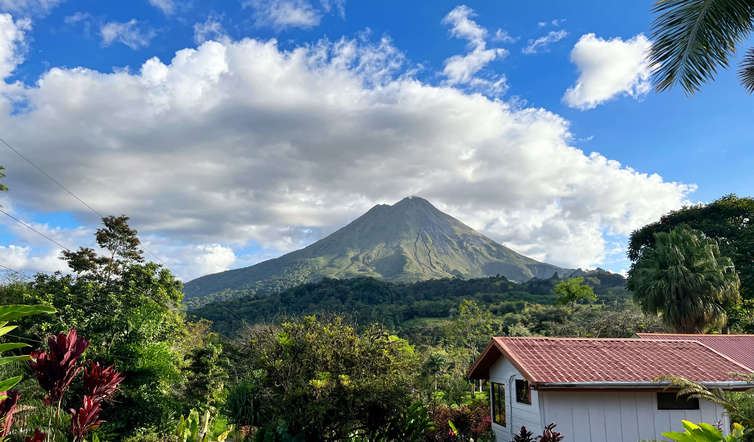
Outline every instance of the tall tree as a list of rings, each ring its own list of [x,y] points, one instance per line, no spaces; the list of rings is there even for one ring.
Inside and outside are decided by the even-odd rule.
[[[754,28],[754,0],[658,0],[653,11],[658,15],[653,24],[653,43],[650,56],[651,65],[654,69],[654,81],[657,89],[661,91],[678,84],[690,95],[701,87],[702,83],[713,78],[719,67],[726,68],[737,47],[744,41]],[[747,52],[740,66],[739,76],[743,85],[749,93],[754,92],[754,47]]]
[[[754,198],[740,198],[731,193],[709,204],[685,207],[662,216],[659,221],[645,226],[633,232],[629,240],[628,256],[635,263],[642,254],[642,249],[655,244],[655,233],[668,232],[677,226],[684,224],[703,233],[707,237],[717,240],[721,254],[731,258],[741,281],[741,296],[745,299],[754,299],[754,242]]]
[[[659,232],[654,235],[654,245],[643,248],[638,259],[631,267],[628,278],[628,288],[633,292],[635,299],[645,312],[652,314],[660,314],[666,324],[683,333],[698,333],[726,326],[726,307],[740,302],[739,292],[740,282],[730,258],[721,255],[716,241],[686,226],[679,226],[668,232]]]
[[[64,253],[63,258],[72,270],[71,274],[39,274],[20,291],[0,288],[0,299],[20,303],[42,303],[55,306],[60,313],[48,319],[25,322],[22,328],[25,338],[39,340],[48,335],[75,328],[92,342],[86,354],[108,365],[114,364],[126,377],[117,399],[120,407],[104,410],[105,430],[121,437],[143,427],[168,428],[175,417],[184,412],[181,402],[204,403],[210,406],[215,401],[213,397],[200,398],[203,393],[212,396],[218,394],[187,387],[186,382],[198,382],[203,374],[194,374],[192,368],[200,369],[206,361],[219,355],[217,348],[208,347],[209,353],[201,350],[209,341],[203,338],[203,334],[190,332],[180,305],[182,297],[181,284],[170,271],[154,263],[144,261],[136,231],[128,226],[128,216],[102,218],[104,226],[95,232],[99,250],[84,248]]]
[[[593,302],[597,300],[597,296],[591,287],[583,283],[584,277],[574,277],[560,282],[555,286],[554,291],[560,296],[557,301],[558,304],[563,305],[570,305],[572,310],[576,302],[583,300]]]

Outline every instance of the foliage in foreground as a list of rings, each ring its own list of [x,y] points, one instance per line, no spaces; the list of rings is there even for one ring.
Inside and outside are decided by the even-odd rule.
[[[167,433],[173,428],[176,418],[194,408],[200,410],[219,407],[225,379],[225,367],[219,343],[208,331],[208,325],[188,323],[181,309],[181,283],[167,270],[156,264],[144,261],[136,232],[127,225],[128,217],[104,217],[104,227],[96,231],[96,239],[103,253],[86,248],[64,253],[64,258],[73,274],[37,274],[31,282],[18,282],[0,287],[0,303],[15,304],[43,304],[56,308],[59,313],[42,319],[21,320],[17,333],[27,342],[42,342],[47,336],[75,329],[89,340],[88,357],[107,366],[115,365],[126,378],[120,386],[117,409],[110,407],[103,408],[101,416],[106,422],[99,431],[111,440],[145,432]]]
[[[749,1],[711,0],[667,0],[655,3],[654,11],[658,15],[653,25],[653,41],[650,58],[654,73],[654,81],[658,90],[663,90],[671,87],[677,83],[688,93],[693,93],[701,87],[702,83],[714,77],[719,67],[726,68],[738,45],[744,42],[754,28],[754,4]],[[742,83],[748,92],[754,92],[754,47],[748,51],[741,64],[739,74]]]
[[[725,437],[719,429],[706,423],[695,424],[684,419],[682,422],[685,429],[684,433],[674,432],[666,432],[661,435],[675,441],[684,442],[744,442],[744,428],[739,424],[734,422],[733,428],[729,436]]]
[[[242,343],[241,352],[248,355],[246,372],[252,374],[254,387],[249,390],[249,401],[258,406],[250,423],[263,428],[266,432],[277,433],[283,427],[288,434],[308,440],[340,440],[359,434],[371,439],[379,435],[390,438],[398,429],[404,410],[409,409],[415,393],[411,373],[416,371],[418,361],[413,348],[405,341],[389,334],[382,328],[375,326],[360,334],[351,326],[338,317],[322,321],[310,316],[294,322],[286,322],[279,328],[264,327],[249,330]]]

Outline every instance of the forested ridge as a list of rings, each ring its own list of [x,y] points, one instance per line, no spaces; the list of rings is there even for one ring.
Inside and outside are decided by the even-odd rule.
[[[380,323],[389,328],[399,330],[409,328],[426,319],[446,319],[455,314],[461,301],[469,300],[497,315],[520,312],[528,305],[554,305],[558,297],[553,290],[558,283],[565,280],[556,274],[547,279],[532,279],[523,283],[516,283],[502,276],[472,279],[450,278],[430,280],[413,283],[393,283],[371,278],[333,279],[328,278],[315,283],[303,284],[280,293],[251,295],[227,301],[210,303],[190,310],[189,315],[212,321],[215,330],[227,336],[232,336],[245,325],[265,323],[278,323],[287,317],[315,314],[343,314],[359,324]],[[590,271],[578,271],[572,275],[584,277],[584,283],[590,286],[599,297],[597,303],[622,307],[628,300],[628,293],[625,288],[625,279],[620,275],[598,269]]]

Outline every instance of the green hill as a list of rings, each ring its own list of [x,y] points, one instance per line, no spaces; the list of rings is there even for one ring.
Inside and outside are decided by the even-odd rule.
[[[521,283],[515,283],[501,276],[465,280],[458,278],[437,279],[412,283],[393,283],[370,278],[356,278],[340,280],[328,279],[295,287],[276,294],[268,295],[259,294],[226,301],[209,303],[189,312],[195,317],[211,320],[216,331],[231,336],[247,324],[276,323],[287,317],[305,314],[324,314],[335,313],[344,314],[360,324],[381,323],[393,329],[400,330],[411,327],[415,322],[449,318],[463,299],[472,300],[496,315],[521,311],[526,304],[553,304],[558,297],[553,292],[554,286],[563,279],[555,275],[547,279],[534,279]],[[585,283],[593,287],[599,298],[599,302],[608,304],[621,303],[629,299],[625,287],[625,280],[622,276],[599,270],[585,272],[578,270],[576,274],[584,277]]]
[[[563,275],[572,271],[537,261],[522,255],[494,241],[437,209],[427,201],[418,197],[408,197],[393,205],[377,205],[346,226],[307,247],[252,266],[200,277],[185,284],[184,291],[187,301],[212,295],[208,300],[257,293],[274,293],[302,284],[328,278],[342,279],[360,277],[369,277],[392,282],[412,282],[442,278],[474,278],[499,275],[513,281],[524,281],[534,278],[548,278],[557,272]]]

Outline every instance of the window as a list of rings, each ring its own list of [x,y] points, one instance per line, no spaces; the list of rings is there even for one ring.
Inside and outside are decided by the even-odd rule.
[[[657,395],[657,400],[658,410],[699,410],[699,401],[697,398],[679,397],[678,398],[675,392],[659,392]]]
[[[516,397],[516,402],[524,404],[531,404],[531,393],[530,386],[527,380],[521,379],[516,379],[515,383]]]
[[[505,390],[504,384],[495,383],[491,383],[492,409],[492,414],[493,422],[502,426],[506,426]]]

